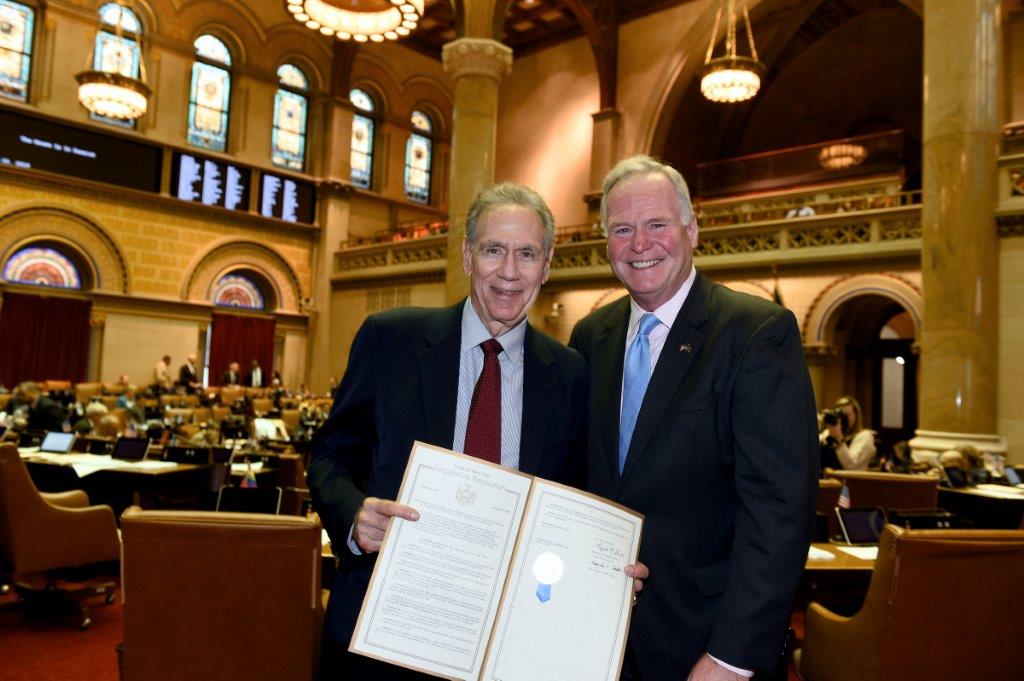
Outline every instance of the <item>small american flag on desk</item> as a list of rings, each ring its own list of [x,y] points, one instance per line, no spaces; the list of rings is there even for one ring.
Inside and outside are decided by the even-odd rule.
[[[837,506],[841,508],[847,508],[847,509],[851,507],[851,502],[850,493],[848,488],[845,483],[842,488],[839,496],[837,502]]]

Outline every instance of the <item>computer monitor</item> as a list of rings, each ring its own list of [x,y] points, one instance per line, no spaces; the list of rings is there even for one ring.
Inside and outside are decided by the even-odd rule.
[[[209,464],[211,461],[211,451],[209,447],[203,446],[191,446],[169,445],[164,447],[163,460],[183,464]]]
[[[145,458],[149,445],[149,439],[145,437],[119,437],[112,452],[112,458],[131,461],[140,461]]]
[[[885,513],[880,507],[851,508],[836,507],[835,510],[843,537],[847,544],[853,545],[862,544],[877,544],[886,521]]]
[[[280,511],[282,491],[280,487],[256,487],[248,488],[228,486],[224,485],[219,490],[216,508],[216,512],[228,512],[259,513],[277,515]]]
[[[1021,485],[1021,477],[1014,468],[1010,466],[1006,466],[1004,469],[1004,474],[1008,482],[1012,485]]]
[[[253,420],[253,426],[255,431],[255,435],[258,439],[265,440],[290,441],[286,425],[282,419],[257,418]]]
[[[67,453],[70,451],[75,440],[75,434],[55,431],[51,431],[46,433],[40,445],[40,452]]]

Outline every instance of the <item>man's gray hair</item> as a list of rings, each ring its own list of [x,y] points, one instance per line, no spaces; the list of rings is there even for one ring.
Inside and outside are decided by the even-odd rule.
[[[689,224],[693,216],[693,211],[687,183],[679,172],[672,167],[646,155],[636,155],[621,161],[614,166],[605,177],[600,208],[601,224],[606,235],[608,233],[607,212],[607,199],[612,189],[618,184],[626,180],[651,173],[660,173],[671,181],[676,190],[680,203],[680,215],[685,226]]]
[[[471,205],[467,214],[465,234],[468,242],[472,245],[477,244],[478,229],[480,218],[488,210],[505,206],[521,206],[534,210],[540,218],[543,226],[543,245],[545,252],[551,249],[554,240],[555,226],[553,215],[543,198],[535,191],[523,185],[513,182],[502,182],[486,189],[479,193]]]

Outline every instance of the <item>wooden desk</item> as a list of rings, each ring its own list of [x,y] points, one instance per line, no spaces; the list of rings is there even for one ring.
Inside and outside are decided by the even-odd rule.
[[[72,455],[42,456],[31,453],[23,453],[22,458],[37,488],[44,492],[59,492],[78,489],[86,491],[92,504],[106,504],[112,507],[117,518],[129,505],[139,505],[145,508],[176,507],[198,507],[200,497],[207,488],[211,464],[177,464],[154,468],[129,463],[112,468],[97,466],[95,471],[81,474],[73,468],[75,463],[88,465],[89,457],[98,463],[110,458],[97,455],[76,454]]]
[[[972,523],[975,529],[1019,529],[1024,518],[1024,490],[1009,486],[993,485],[983,485],[973,488],[939,488],[939,506]]]
[[[803,609],[812,601],[822,603],[832,610],[841,614],[850,615],[860,609],[867,591],[875,561],[861,559],[838,550],[837,545],[826,543],[813,543],[813,547],[826,551],[835,557],[830,560],[819,560],[808,558],[796,597],[796,607]]]

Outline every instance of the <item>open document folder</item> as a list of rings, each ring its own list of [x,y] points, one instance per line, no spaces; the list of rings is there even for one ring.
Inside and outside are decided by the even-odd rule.
[[[414,444],[397,500],[421,513],[417,522],[393,518],[385,537],[350,645],[351,651],[430,674],[455,679],[518,681],[558,678],[579,681],[610,681],[619,678],[631,611],[632,581],[622,572],[625,565],[636,562],[643,522],[642,515],[588,493],[419,442]]]

